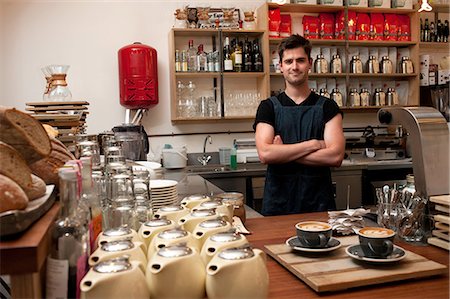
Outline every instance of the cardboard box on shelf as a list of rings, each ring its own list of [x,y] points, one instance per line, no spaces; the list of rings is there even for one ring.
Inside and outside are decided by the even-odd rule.
[[[413,0],[391,0],[391,6],[392,8],[401,9],[412,9],[413,7],[413,3],[412,5]]]
[[[391,8],[391,1],[389,0],[370,0],[368,1],[369,7],[380,8]]]
[[[444,70],[440,69],[442,70],[438,70],[437,83],[439,85],[445,84],[450,81],[450,70]]]

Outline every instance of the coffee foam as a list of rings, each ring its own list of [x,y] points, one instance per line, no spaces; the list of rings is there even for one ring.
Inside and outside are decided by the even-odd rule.
[[[311,231],[322,231],[327,230],[331,228],[331,226],[325,223],[315,222],[306,222],[302,223],[299,223],[295,226],[298,228],[302,230]]]
[[[389,237],[395,234],[396,233],[392,230],[383,228],[378,228],[374,227],[372,228],[364,228],[359,231],[359,234],[366,237],[379,238],[384,238]]]

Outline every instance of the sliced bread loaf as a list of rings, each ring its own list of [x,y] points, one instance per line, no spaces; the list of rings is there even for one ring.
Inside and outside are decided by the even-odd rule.
[[[8,177],[17,183],[22,189],[31,188],[32,184],[31,171],[20,153],[16,149],[9,145],[5,143],[0,141],[0,173]]]
[[[2,129],[0,135],[0,140],[14,147],[18,151],[19,151],[27,163],[30,164],[39,160],[49,155],[51,150],[50,140],[45,130],[40,122],[30,115],[15,109],[2,106],[0,106],[0,126]]]
[[[28,204],[28,199],[25,193],[19,185],[8,177],[0,174],[0,213],[11,210],[21,210],[26,208]]]

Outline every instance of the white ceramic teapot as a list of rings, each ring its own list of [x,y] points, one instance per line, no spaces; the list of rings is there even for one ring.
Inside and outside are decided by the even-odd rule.
[[[190,248],[183,244],[161,247],[151,258],[147,266],[146,274],[146,278],[150,293],[150,298],[178,298],[182,299],[193,298],[205,298],[205,267],[198,253]]]
[[[146,248],[143,242],[132,242],[131,239],[124,239],[104,243],[92,253],[88,260],[89,266],[94,266],[100,262],[117,257],[125,255],[129,255],[130,261],[137,261],[142,263],[143,266],[147,264],[146,252]]]
[[[176,228],[165,230],[161,232],[156,236],[152,240],[149,246],[147,254],[148,261],[156,251],[161,248],[177,244],[184,243],[189,247],[196,250],[198,252],[200,252],[200,245],[198,241],[192,237],[191,233],[182,229],[180,227],[176,227]]]
[[[108,229],[100,233],[97,238],[96,244],[99,246],[104,243],[106,242],[118,240],[132,238],[130,239],[134,242],[141,242],[143,241],[139,236],[136,231],[128,227],[116,227],[118,228],[114,228]],[[94,250],[98,247],[94,248],[92,249]]]
[[[178,224],[182,226],[185,230],[192,232],[194,232],[193,231],[197,224],[205,220],[215,219],[219,216],[216,212],[215,209],[198,209],[194,211],[192,211],[187,215],[183,216],[179,221]]]
[[[195,194],[183,198],[180,203],[181,205],[187,207],[185,208],[191,209],[201,203],[205,201],[211,200],[211,198],[210,197],[206,195]]]
[[[184,206],[179,205],[179,206],[175,205],[171,205],[169,206],[165,206],[158,209],[154,216],[157,219],[161,219],[159,218],[165,217],[175,223],[178,223],[179,219],[184,216],[190,213],[190,210]]]
[[[149,292],[144,273],[145,266],[136,261],[129,261],[127,256],[115,258],[103,261],[91,268],[81,281],[80,284],[81,293],[80,298],[85,299],[100,299],[107,298],[112,299],[133,298],[137,299],[144,298],[150,298]]]
[[[205,220],[196,225],[191,236],[198,241],[201,247],[202,247],[207,238],[215,233],[227,231],[232,228],[231,223],[227,221],[222,217],[220,216],[214,219]]]
[[[215,208],[217,213],[221,216],[225,217],[227,222],[232,222],[233,213],[234,207],[235,206],[223,203],[220,199],[213,199],[215,200],[211,200],[205,201],[196,206],[192,208],[192,212],[193,211],[197,209],[208,209]]]
[[[160,232],[164,230],[173,228],[177,225],[174,222],[163,217],[159,219],[153,219],[146,222],[142,224],[138,232],[138,234],[143,241],[146,245],[148,249],[148,247],[152,239]]]
[[[206,266],[212,258],[219,252],[227,248],[240,247],[248,244],[248,240],[244,235],[237,233],[235,229],[230,229],[230,230],[223,232],[216,233],[208,237],[204,243],[201,250],[200,255]]]
[[[208,299],[223,298],[228,298],[232,299],[239,298],[256,298],[260,299],[267,298],[268,294],[269,277],[266,265],[266,260],[265,253],[258,249],[253,249],[250,247],[240,247],[236,248],[230,248],[223,250],[213,257],[207,266],[206,289]],[[225,286],[233,286],[231,287],[223,287]]]

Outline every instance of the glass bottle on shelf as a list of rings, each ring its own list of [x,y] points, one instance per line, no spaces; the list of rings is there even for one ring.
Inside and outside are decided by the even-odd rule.
[[[229,37],[226,37],[225,39],[223,52],[224,60],[223,62],[224,66],[224,71],[228,72],[233,71],[233,63],[231,57],[231,50],[230,46]]]
[[[430,35],[429,40],[431,42],[435,42],[435,26],[434,22],[431,22],[430,24],[429,37]]]
[[[442,42],[442,27],[443,27],[440,19],[438,19],[436,27],[436,42]]]
[[[247,41],[249,40],[247,38],[244,44],[243,55],[243,71],[246,72],[251,72],[252,70],[252,49],[251,42]]]
[[[180,81],[178,81],[177,84],[177,94],[176,94],[178,106],[178,116],[180,117],[184,117],[185,115],[185,95],[184,97],[185,88],[184,84]]]
[[[259,39],[256,38],[253,42],[253,71],[258,72],[263,72],[263,59],[262,54],[260,50]]]
[[[235,60],[234,61],[234,71],[237,72],[241,72],[242,70],[243,55],[242,54],[242,48],[240,43],[239,40],[236,40],[234,51]]]
[[[176,50],[175,53],[175,70],[176,72],[180,72],[182,71],[181,66],[181,54],[179,50]]]
[[[425,42],[427,42],[431,41],[429,39],[429,22],[427,17],[425,20],[424,26],[424,30],[423,41]]]
[[[79,298],[79,283],[87,271],[87,257],[88,259],[86,230],[75,214],[79,197],[78,186],[78,179],[77,170],[69,168],[60,168],[59,172],[60,186],[60,214],[57,220],[54,222],[52,230],[50,255],[47,260],[46,295],[47,298]]]
[[[194,47],[193,44],[193,40],[189,40],[187,53],[188,69],[189,72],[196,72],[197,70],[197,52]]]
[[[186,88],[187,88],[187,94],[185,104],[185,117],[190,118],[196,117],[197,109],[195,97],[195,88],[196,88],[195,84],[191,81],[189,81],[189,82]]]
[[[449,43],[449,31],[450,33],[449,26],[449,21],[447,20],[444,21],[443,36],[443,42],[447,43],[448,41]]]
[[[181,55],[181,71],[183,72],[187,72],[188,70],[188,54],[186,50],[182,50]]]
[[[422,18],[420,18],[420,41],[423,42],[424,40],[424,26]]]
[[[197,59],[197,71],[199,72],[203,72],[208,71],[208,66],[207,55],[204,51],[203,48],[203,44],[201,44],[198,46]]]

